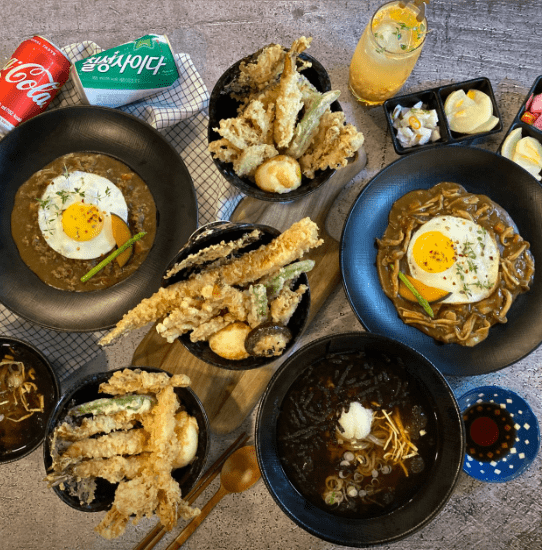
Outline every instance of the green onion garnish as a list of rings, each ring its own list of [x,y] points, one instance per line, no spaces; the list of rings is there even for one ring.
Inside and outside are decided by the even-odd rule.
[[[420,305],[421,305],[431,318],[433,318],[434,314],[432,309],[429,303],[426,299],[422,297],[405,275],[401,272],[399,272],[398,275],[401,280],[405,285],[412,293],[415,297]]]
[[[114,251],[97,265],[91,269],[88,273],[81,277],[81,282],[86,282],[92,277],[100,271],[108,264],[137,241],[141,239],[147,232],[140,232],[135,235],[128,240],[124,244]]]

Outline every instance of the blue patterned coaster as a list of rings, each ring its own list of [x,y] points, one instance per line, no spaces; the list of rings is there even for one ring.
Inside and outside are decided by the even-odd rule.
[[[527,402],[519,395],[508,389],[496,386],[483,386],[471,390],[459,398],[458,403],[462,413],[477,403],[493,403],[498,405],[509,413],[513,420],[516,433],[514,444],[506,456],[486,462],[479,461],[466,454],[463,469],[467,474],[478,480],[488,482],[505,482],[515,478],[524,472],[530,465],[536,457],[540,446],[540,433],[537,419]]]

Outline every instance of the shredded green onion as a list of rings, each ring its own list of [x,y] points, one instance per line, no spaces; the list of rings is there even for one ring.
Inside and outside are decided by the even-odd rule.
[[[434,317],[434,313],[428,301],[423,297],[419,293],[408,279],[402,272],[399,272],[398,275],[401,280],[405,285],[412,293],[414,295],[418,302],[430,316],[432,318]]]
[[[94,267],[86,274],[80,279],[82,282],[86,282],[100,271],[107,265],[123,252],[144,236],[147,232],[140,232],[132,237],[98,264]]]

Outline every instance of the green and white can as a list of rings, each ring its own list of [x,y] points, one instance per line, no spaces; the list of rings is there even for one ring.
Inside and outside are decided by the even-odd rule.
[[[72,78],[83,102],[93,105],[116,107],[156,94],[172,86],[179,79],[179,74],[169,40],[163,35],[150,34],[76,62],[72,65]]]

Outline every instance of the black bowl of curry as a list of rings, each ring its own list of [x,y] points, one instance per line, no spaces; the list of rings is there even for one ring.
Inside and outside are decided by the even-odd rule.
[[[117,110],[92,106],[73,106],[46,112],[27,121],[8,134],[0,143],[0,249],[0,302],[16,314],[32,322],[54,330],[72,332],[90,332],[113,327],[126,312],[159,288],[163,272],[170,260],[186,242],[197,226],[197,206],[195,192],[189,173],[177,152],[160,133],[142,120]],[[118,246],[111,226],[102,217],[104,211],[122,214],[114,209],[123,204],[126,225],[133,236],[146,232],[144,238],[133,245],[131,258],[121,268],[116,260],[82,285],[79,279],[83,272],[96,265]],[[95,210],[85,211],[91,195],[106,202],[95,205]],[[83,189],[79,176],[82,172],[89,173],[93,181]],[[31,182],[40,171],[42,175],[27,189],[18,194],[25,182]],[[103,178],[110,182],[97,188],[93,178]],[[109,243],[104,251],[98,243],[103,237]],[[68,248],[53,248],[60,243]]]
[[[542,314],[542,285],[533,270],[542,254],[542,189],[535,179],[506,158],[485,150],[454,145],[410,154],[385,168],[371,180],[357,198],[347,218],[341,240],[340,262],[346,294],[357,317],[367,330],[392,336],[421,352],[447,375],[476,375],[495,371],[518,361],[539,346],[542,341],[542,328],[538,320]],[[471,302],[461,299],[456,303],[429,299],[434,319],[416,302],[405,305],[404,298],[396,296],[388,275],[396,271],[411,276],[416,243],[423,235],[425,223],[444,217],[460,219],[464,227],[473,227],[460,237],[446,237],[456,248],[447,271],[434,270],[436,276],[454,274],[460,298],[486,288],[489,294]],[[488,236],[499,251],[497,276],[484,279],[476,262],[485,252],[474,243],[482,242]],[[390,223],[396,230],[398,217],[394,206],[407,208],[411,214],[404,217],[403,233],[387,230]],[[436,340],[430,333],[435,319],[444,328],[438,331]],[[446,223],[440,229],[433,227],[430,231],[445,235]],[[428,282],[428,286],[438,288],[440,284]],[[474,269],[468,264],[472,258]],[[447,344],[448,334],[453,337]]]

